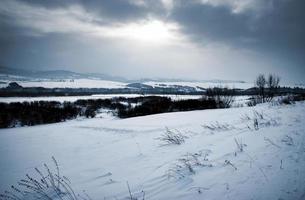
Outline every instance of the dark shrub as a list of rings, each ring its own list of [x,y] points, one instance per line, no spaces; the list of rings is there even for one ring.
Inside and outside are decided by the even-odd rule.
[[[168,112],[197,110],[202,109],[206,109],[219,108],[219,102],[217,102],[212,98],[190,100],[172,101],[169,97],[151,96],[146,97],[126,98],[79,100],[75,102],[66,102],[62,103],[53,101],[50,102],[46,101],[41,101],[17,103],[0,103],[0,128],[3,128],[19,126],[32,126],[38,124],[52,123],[64,121],[68,119],[73,119],[79,116],[84,116],[88,118],[94,118],[98,109],[105,108],[115,110],[118,116],[119,117],[123,118]]]

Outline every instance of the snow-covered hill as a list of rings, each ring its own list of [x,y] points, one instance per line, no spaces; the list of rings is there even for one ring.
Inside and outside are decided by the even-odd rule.
[[[237,80],[197,80],[173,79],[165,79],[163,78],[149,79],[129,80],[122,77],[112,76],[104,74],[94,73],[80,73],[62,70],[41,71],[16,69],[12,68],[0,67],[0,88],[7,87],[10,82],[15,82],[24,87],[34,87],[57,88],[114,88],[125,88],[131,85],[141,85],[144,87],[173,88],[178,90],[191,88],[195,91],[202,91],[205,89],[212,87],[223,87],[243,89],[247,89],[254,86],[254,82],[249,82]],[[281,86],[294,87],[298,87],[305,88],[304,84],[295,84],[281,83]]]
[[[56,80],[46,79],[34,79],[30,80],[26,79],[28,80],[17,80],[13,81],[16,82],[23,87],[34,87],[55,88],[124,88],[126,87],[126,83],[113,81],[94,79],[60,79]],[[2,80],[3,84],[0,84],[0,87],[7,87],[10,81],[3,81]]]
[[[0,130],[0,191],[7,189],[28,173],[35,174],[35,167],[43,168],[43,163],[51,163],[51,156],[56,156],[62,174],[69,177],[76,191],[86,190],[92,199],[128,199],[129,194],[126,182],[129,183],[132,196],[142,198],[145,191],[145,199],[207,199],[211,200],[226,199],[242,200],[247,199],[305,199],[305,102],[300,102],[293,105],[274,105],[264,104],[253,107],[249,107],[170,113],[125,119],[118,119],[108,115],[104,115],[100,118],[88,119],[79,119],[56,124],[17,128]],[[165,144],[164,137],[166,127],[175,134],[182,136],[181,144]]]
[[[10,82],[16,82],[24,87],[34,87],[57,88],[123,88],[128,87],[129,84],[144,84],[143,86],[167,88],[190,87],[200,91],[204,88],[214,87],[221,86],[226,86],[231,88],[235,88],[246,89],[252,87],[254,83],[249,83],[242,81],[213,80],[195,80],[169,79],[149,79],[131,80],[127,80],[121,77],[112,76],[103,74],[93,73],[79,73],[68,71],[62,70],[42,71],[26,70],[10,68],[6,68],[0,67],[0,87],[7,87]]]
[[[182,86],[193,87],[198,89],[199,90],[203,88],[223,87],[233,88],[246,89],[253,87],[253,83],[244,82],[240,81],[224,81],[218,80],[220,81],[188,81],[170,82],[166,82],[154,81],[144,82],[144,84],[149,85],[155,87],[167,87]]]
[[[123,82],[107,80],[92,78],[65,79],[41,79],[33,78],[35,79],[30,79],[26,77],[12,76],[8,76],[0,75],[0,87],[7,87],[10,82],[16,82],[20,85],[24,87],[33,87],[56,88],[124,88],[129,87],[131,81],[127,82]],[[194,88],[199,91],[201,91],[205,88],[214,87],[227,87],[232,88],[247,89],[253,87],[253,83],[241,82],[224,82],[220,81],[216,82],[208,81],[182,81],[178,82],[162,81],[149,81],[141,83],[143,85],[155,87],[167,88],[188,87]]]

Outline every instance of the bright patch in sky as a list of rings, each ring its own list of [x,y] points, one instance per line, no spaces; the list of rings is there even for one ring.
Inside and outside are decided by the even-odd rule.
[[[199,79],[214,79],[253,80],[258,73],[275,73],[284,78],[289,76],[290,82],[304,82],[304,35],[305,30],[303,25],[305,17],[303,9],[305,5],[305,0],[197,0],[114,0],[64,1],[0,0],[0,62],[0,66],[23,68],[60,69],[64,68],[71,71],[107,73],[120,76],[143,78],[144,77],[169,77]]]
[[[178,39],[176,32],[179,28],[176,24],[171,23],[167,23],[157,20],[146,20],[139,23],[136,23],[124,24],[120,26],[110,27],[101,31],[101,36],[116,37],[120,37],[120,38],[136,40],[142,42],[162,44],[171,42],[172,41]]]
[[[33,35],[38,35],[52,33],[80,33],[86,36],[109,37],[119,39],[135,40],[144,43],[164,44],[179,39],[178,33],[179,31],[179,27],[177,23],[171,22],[165,22],[157,19],[149,18],[126,23],[114,23],[110,24],[100,23],[96,23],[96,21],[101,22],[105,22],[106,20],[97,16],[92,13],[90,13],[80,6],[76,5],[72,5],[66,8],[47,9],[42,7],[33,6],[12,0],[12,1],[3,1],[4,6],[0,7],[0,12],[6,13],[14,18],[15,22],[21,26],[25,27],[34,31]]]

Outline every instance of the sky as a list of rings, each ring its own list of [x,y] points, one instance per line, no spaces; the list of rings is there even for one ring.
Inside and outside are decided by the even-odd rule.
[[[281,77],[285,82],[304,83],[305,67],[305,0],[299,0],[72,0],[0,0],[0,66],[28,69],[43,70],[68,70],[78,72],[93,72],[125,77],[130,79],[141,78],[168,78],[199,79],[203,80],[212,79],[238,80],[251,81],[260,73],[272,73]]]

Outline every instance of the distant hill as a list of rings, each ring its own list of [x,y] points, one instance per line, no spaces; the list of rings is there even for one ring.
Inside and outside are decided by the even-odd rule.
[[[66,70],[48,70],[44,71],[34,70],[27,70],[16,68],[12,68],[0,66],[0,71],[1,77],[10,76],[17,76],[23,79],[32,79],[30,78],[39,79],[97,79],[102,80],[117,81],[124,82],[128,81],[126,79],[122,77],[112,76],[104,74],[94,73],[82,73],[74,72]]]
[[[182,79],[172,78],[146,78],[130,80],[119,76],[113,76],[105,74],[99,73],[84,73],[74,72],[66,70],[48,70],[44,71],[38,70],[28,70],[17,68],[12,68],[8,67],[0,66],[0,76],[3,80],[3,77],[7,76],[6,80],[9,80],[11,76],[19,76],[14,79],[15,80],[19,78],[23,79],[21,80],[34,78],[37,79],[94,79],[111,81],[115,81],[127,83],[135,83],[158,82],[168,82],[166,83],[175,82],[199,82],[220,83],[245,83],[244,81],[236,80],[222,80],[218,79],[206,80]]]

